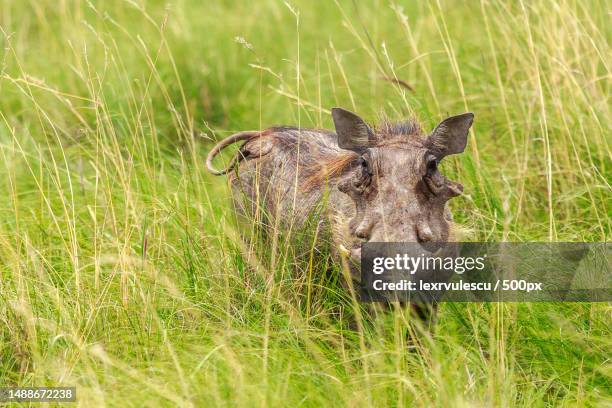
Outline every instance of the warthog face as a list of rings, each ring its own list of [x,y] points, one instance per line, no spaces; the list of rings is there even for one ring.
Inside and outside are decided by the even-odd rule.
[[[438,242],[448,241],[450,214],[446,206],[448,200],[462,193],[463,186],[448,179],[439,172],[438,164],[446,156],[463,152],[466,146],[468,133],[473,121],[473,114],[469,113],[451,117],[440,123],[427,138],[422,136],[418,126],[412,124],[384,125],[373,130],[355,114],[335,107],[332,112],[340,147],[357,153],[338,186],[340,191],[350,196],[355,204],[356,214],[349,224],[349,231],[355,244],[351,251],[352,257],[358,258],[360,254],[359,242],[419,242],[428,250],[435,250]]]

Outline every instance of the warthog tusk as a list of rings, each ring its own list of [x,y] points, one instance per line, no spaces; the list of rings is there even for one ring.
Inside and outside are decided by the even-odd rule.
[[[341,255],[347,257],[350,255],[350,251],[344,246],[345,245],[339,244],[338,248]]]

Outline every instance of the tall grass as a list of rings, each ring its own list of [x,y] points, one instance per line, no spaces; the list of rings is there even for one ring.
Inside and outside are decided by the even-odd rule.
[[[471,111],[477,115],[466,155],[446,162],[443,171],[466,185],[466,194],[452,203],[456,221],[471,230],[472,240],[603,241],[611,237],[610,92],[611,88],[610,7],[604,1],[430,2],[253,2],[175,0],[171,2],[4,1],[0,6],[0,189],[0,354],[0,385],[76,385],[80,406],[229,405],[265,406],[328,405],[363,406],[596,406],[611,402],[609,304],[442,304],[435,335],[421,334],[417,352],[408,351],[404,342],[407,316],[397,313],[354,330],[347,323],[358,310],[337,283],[338,275],[325,275],[325,260],[304,265],[293,257],[291,241],[278,236],[271,247],[245,241],[232,213],[226,183],[205,173],[203,159],[212,141],[236,131],[285,124],[330,128],[329,107],[340,105],[357,111],[374,121],[381,112],[394,117],[418,116],[427,129],[449,114]]]

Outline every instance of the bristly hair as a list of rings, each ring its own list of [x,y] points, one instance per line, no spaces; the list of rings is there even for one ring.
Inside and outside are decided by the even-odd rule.
[[[308,174],[304,182],[301,187],[304,191],[308,191],[323,183],[341,175],[351,164],[357,156],[354,152],[347,152],[337,157],[324,160],[316,166],[307,170]],[[379,124],[375,128],[375,132],[377,139],[376,143],[384,144],[402,139],[405,140],[411,140],[419,139],[423,136],[422,129],[417,121],[411,119],[399,122],[394,122],[385,117],[381,117]]]
[[[376,129],[376,133],[384,139],[389,138],[394,138],[397,136],[422,136],[422,131],[421,127],[417,121],[411,119],[399,122],[394,122],[385,117],[382,117]]]
[[[358,156],[356,153],[348,151],[341,155],[328,160],[323,161],[315,167],[308,169],[308,174],[301,186],[302,190],[309,191],[318,186],[342,174]]]

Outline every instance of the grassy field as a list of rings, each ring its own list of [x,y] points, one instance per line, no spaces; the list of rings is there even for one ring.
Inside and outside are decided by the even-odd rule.
[[[331,128],[330,107],[343,106],[374,122],[381,113],[397,119],[415,115],[427,130],[448,115],[471,111],[476,115],[466,154],[446,161],[443,171],[465,184],[466,195],[452,201],[455,218],[468,232],[465,239],[496,241],[602,241],[611,239],[612,164],[610,151],[612,67],[610,3],[603,1],[420,1],[397,3],[393,1],[191,1],[1,1],[0,7],[0,386],[77,385],[79,406],[430,406],[453,407],[528,406],[612,406],[612,309],[609,304],[443,304],[434,336],[422,336],[418,352],[406,351],[404,317],[397,315],[354,332],[347,325],[355,307],[318,262],[311,268],[293,260],[289,240],[262,250],[257,242],[244,242],[233,216],[226,181],[206,174],[203,158],[214,141],[237,131],[283,124]]]

